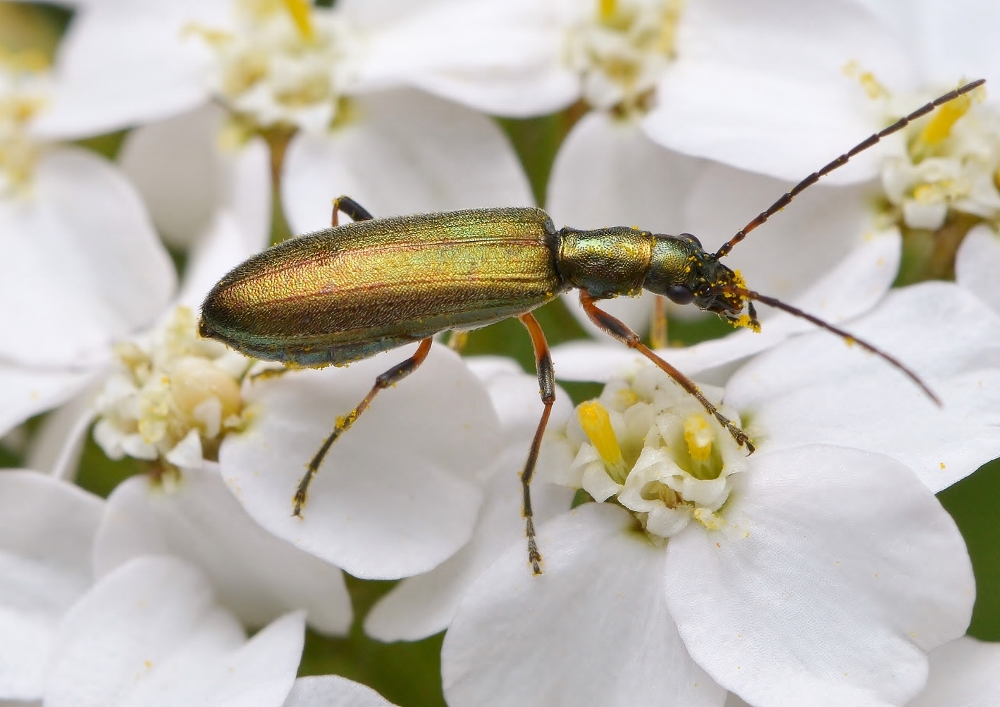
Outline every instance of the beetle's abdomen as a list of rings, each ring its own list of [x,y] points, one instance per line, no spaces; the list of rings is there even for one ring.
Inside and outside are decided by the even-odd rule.
[[[363,221],[287,240],[253,257],[224,277],[207,296],[202,311],[201,332],[255,357],[311,365],[348,362],[451,328],[476,327],[527,311],[553,298],[563,287],[555,268],[554,228],[545,213],[535,208],[487,209]]]

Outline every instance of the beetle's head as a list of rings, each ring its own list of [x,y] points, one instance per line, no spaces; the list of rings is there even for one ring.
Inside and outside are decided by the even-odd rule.
[[[644,289],[664,296],[678,304],[693,304],[700,309],[718,314],[737,326],[743,326],[758,330],[759,326],[753,304],[745,297],[746,285],[741,275],[718,261],[716,256],[704,250],[697,238],[687,233],[675,236],[657,234],[653,252],[651,266],[644,282]]]

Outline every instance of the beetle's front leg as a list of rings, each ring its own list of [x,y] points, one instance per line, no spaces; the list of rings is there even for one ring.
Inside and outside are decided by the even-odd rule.
[[[711,414],[725,427],[740,446],[746,446],[750,454],[756,451],[748,435],[729,420],[707,399],[694,382],[643,344],[639,336],[618,319],[596,306],[594,298],[585,291],[580,290],[580,301],[589,318],[606,333],[630,347],[637,350],[670,376],[687,392],[698,400],[706,410]]]

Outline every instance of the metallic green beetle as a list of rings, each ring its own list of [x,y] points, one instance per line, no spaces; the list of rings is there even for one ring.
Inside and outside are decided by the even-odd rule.
[[[203,303],[199,332],[256,358],[309,367],[348,364],[409,343],[420,342],[414,355],[380,375],[366,397],[338,423],[310,463],[294,495],[294,515],[300,516],[308,488],[330,446],[364,411],[378,392],[410,375],[426,357],[435,334],[444,330],[475,328],[515,316],[525,324],[533,342],[543,410],[521,477],[530,562],[535,573],[541,573],[541,556],[535,541],[529,487],[544,430],[555,398],[555,376],[543,332],[530,311],[571,289],[578,289],[585,312],[597,326],[626,345],[637,350],[670,375],[752,453],[751,439],[710,404],[693,382],[643,344],[638,334],[596,305],[597,300],[649,290],[680,304],[691,303],[741,326],[758,327],[753,300],[783,309],[855,342],[888,360],[935,398],[922,382],[899,362],[841,330],[785,304],[747,289],[739,275],[718,261],[742,239],[818,179],[918,117],[982,84],[977,81],[944,95],[871,137],[799,183],[743,228],[715,254],[707,253],[693,235],[661,235],[623,226],[596,230],[556,229],[547,214],[538,208],[493,208],[376,219],[353,200],[344,196],[334,201],[333,228],[290,239],[251,258],[222,278]],[[340,210],[355,222],[338,227]]]

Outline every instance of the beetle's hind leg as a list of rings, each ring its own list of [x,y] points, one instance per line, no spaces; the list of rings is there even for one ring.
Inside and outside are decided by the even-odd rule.
[[[394,385],[415,371],[426,359],[432,343],[432,338],[424,338],[420,343],[415,353],[410,357],[378,376],[374,385],[365,397],[353,410],[343,417],[338,417],[333,430],[308,465],[307,471],[300,481],[294,497],[294,505],[293,516],[302,517],[301,510],[306,501],[308,488],[313,478],[318,471],[325,456],[336,439],[350,428],[361,414],[366,410],[379,391]]]
[[[334,228],[339,225],[338,213],[342,212],[351,218],[354,222],[366,220],[373,220],[373,216],[363,207],[350,197],[343,195],[333,200],[333,204],[331,224]]]
[[[703,394],[695,383],[644,345],[639,336],[619,320],[596,306],[594,298],[581,289],[580,301],[589,318],[606,333],[630,347],[637,350],[670,376],[687,392],[698,400],[705,409],[725,427],[740,446],[745,446],[750,454],[756,450],[748,435],[723,415],[719,411]]]
[[[554,370],[544,333],[534,316],[528,313],[519,317],[531,336],[536,362],[536,368],[540,389],[540,394],[544,408],[530,448],[528,457],[521,475],[523,494],[523,514],[525,518],[529,560],[534,574],[542,574],[541,565],[542,557],[538,549],[536,540],[530,494],[530,483],[536,464],[542,439],[555,399],[555,381]]]

